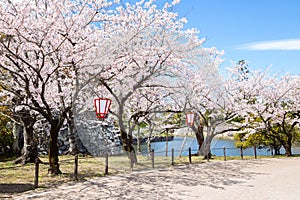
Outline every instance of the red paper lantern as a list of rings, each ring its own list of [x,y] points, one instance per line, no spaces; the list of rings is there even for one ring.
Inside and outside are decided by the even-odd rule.
[[[195,114],[192,112],[187,112],[186,115],[186,121],[187,125],[192,126],[194,123]]]
[[[98,118],[102,119],[107,117],[108,116],[108,112],[112,101],[110,99],[104,98],[96,98],[98,99],[94,99],[94,105],[96,110],[96,114],[97,118]]]

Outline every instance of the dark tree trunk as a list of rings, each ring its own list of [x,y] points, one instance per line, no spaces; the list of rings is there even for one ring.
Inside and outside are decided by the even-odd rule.
[[[123,113],[124,108],[122,103],[120,106],[119,104],[119,109],[118,124],[120,129],[121,141],[122,139],[122,144],[124,151],[126,151],[128,157],[131,162],[131,164],[136,163],[137,163],[137,159],[134,147],[133,146],[133,139],[132,134],[127,133],[126,128],[124,124],[124,122],[122,118],[124,111]],[[128,127],[130,127],[129,125]]]
[[[292,156],[292,138],[289,137],[285,145],[284,144],[285,151],[285,155],[288,157]]]
[[[198,126],[196,131],[194,131],[195,133],[198,145],[198,153],[196,154],[200,155],[200,150],[204,142],[203,127],[204,126],[200,125]]]
[[[129,159],[133,159],[132,161],[133,163],[137,163],[137,160],[134,147],[133,146],[133,139],[131,135],[127,134],[127,132],[121,129],[120,131],[122,142],[123,148],[126,152],[128,156]],[[134,155],[132,158],[131,153],[132,151],[134,154]]]
[[[57,175],[62,173],[61,172],[59,166],[59,160],[58,155],[59,157],[58,146],[58,135],[63,122],[64,121],[57,120],[53,120],[50,125],[51,125],[50,131],[49,150],[49,156],[48,154],[49,160],[49,166],[48,173]]]
[[[273,151],[274,149],[274,155],[280,155],[280,151],[282,144],[282,143],[278,138],[274,137],[268,137],[268,141],[269,140],[271,141],[270,150]]]
[[[141,143],[140,130],[140,126],[138,126],[137,139],[137,152],[140,153],[141,153]]]
[[[276,147],[274,148],[275,154],[276,155],[280,155],[280,148],[282,147]]]
[[[152,129],[152,124],[153,123],[149,122],[149,133],[147,143],[148,155],[150,158],[151,154],[151,140],[153,128]]]

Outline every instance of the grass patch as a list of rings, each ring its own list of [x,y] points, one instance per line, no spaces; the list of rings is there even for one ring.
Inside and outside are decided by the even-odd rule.
[[[29,163],[23,166],[14,164],[12,159],[7,159],[7,161],[0,162],[0,199],[2,198],[1,193],[12,193],[23,192],[27,190],[33,189],[34,178],[35,170],[35,163]],[[51,187],[62,184],[75,181],[74,172],[75,167],[74,162],[74,156],[60,156],[60,168],[63,173],[57,176],[49,175],[48,172],[49,165],[48,162],[48,157],[43,156],[39,158],[44,162],[39,164],[39,188],[46,188]],[[99,159],[91,157],[80,157],[78,163],[78,180],[85,180],[92,177],[103,176],[104,174],[104,168],[103,163],[100,162]],[[26,189],[20,189],[23,185]]]
[[[48,174],[49,165],[47,156],[41,156],[40,159],[43,163],[39,163],[39,188],[47,188],[62,184],[76,181],[74,176],[75,166],[74,156],[60,156],[59,159],[60,169],[63,173],[57,176]],[[32,185],[26,189],[32,189],[34,181],[35,167],[35,163],[29,163],[23,166],[19,164],[14,164],[14,158],[3,159],[0,163],[0,186],[5,184],[15,185],[19,184],[22,185]],[[109,174],[128,173],[135,171],[148,170],[152,169],[152,162],[151,158],[147,156],[137,155],[138,163],[134,164],[132,169],[128,157],[125,155],[109,156]],[[91,178],[104,176],[105,168],[105,157],[94,157],[88,156],[86,157],[79,157],[78,162],[78,175],[77,177],[80,182]],[[171,157],[157,156],[156,155],[154,163],[154,168],[165,168],[171,166]],[[189,164],[188,158],[187,156],[175,159],[175,165]],[[199,158],[193,157],[193,163],[198,162]],[[12,193],[22,191],[17,188],[16,191],[6,191]],[[0,197],[1,199],[1,194],[6,192],[0,189]]]
[[[35,170],[35,164],[31,163],[25,165],[25,166],[13,164],[15,157],[11,158],[1,159],[0,164],[0,198],[7,198],[8,194],[18,193],[33,189],[34,176]],[[60,156],[59,158],[60,168],[63,173],[57,176],[49,175],[48,172],[49,165],[47,156],[41,156],[42,163],[39,166],[39,188],[47,188],[56,186],[65,183],[71,183],[76,181],[74,175],[75,165],[74,156]],[[148,170],[152,169],[152,162],[151,158],[147,156],[137,155],[138,163],[134,164],[132,169],[128,157],[125,155],[109,156],[109,164],[108,168],[109,174],[128,173],[132,171]],[[93,157],[89,156],[85,157],[79,156],[78,165],[78,181],[83,181],[95,177],[100,177],[104,176],[105,168],[105,157]],[[164,168],[171,167],[171,157],[159,156],[155,156],[154,168]],[[174,161],[175,166],[189,164],[189,156],[182,156],[181,158],[177,157]],[[192,164],[207,162],[202,156],[192,156]],[[241,160],[241,156],[227,156],[226,160]],[[225,158],[213,156],[212,161],[221,161]],[[254,159],[254,156],[244,156],[244,159]],[[269,156],[258,156],[258,158],[273,158]],[[275,158],[285,158],[284,154],[279,156],[275,156]]]

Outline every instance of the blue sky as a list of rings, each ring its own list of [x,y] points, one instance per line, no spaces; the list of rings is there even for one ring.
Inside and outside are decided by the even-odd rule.
[[[244,60],[248,61],[250,68],[268,68],[275,73],[285,73],[300,74],[300,0],[181,0],[180,4],[176,6],[174,11],[179,13],[180,17],[186,17],[188,21],[187,27],[193,27],[200,30],[200,37],[204,37],[207,39],[204,45],[206,47],[216,47],[217,49],[225,51],[223,68],[227,67],[231,65],[231,61],[236,62],[240,60]],[[173,0],[156,0],[157,5],[167,1],[170,2]],[[121,0],[121,2],[128,2],[133,3],[139,0]]]
[[[275,73],[284,73],[289,72],[293,74],[300,74],[300,0],[181,0],[180,4],[176,6],[174,11],[178,12],[180,16],[188,18],[188,27],[194,27],[200,30],[200,37],[208,38],[203,46],[208,47],[216,47],[217,49],[225,51],[225,61],[222,65],[223,68],[229,66],[231,61],[247,60],[251,68],[268,68]]]

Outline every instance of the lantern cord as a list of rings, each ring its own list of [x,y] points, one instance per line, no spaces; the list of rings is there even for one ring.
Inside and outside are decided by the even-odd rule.
[[[219,139],[218,138],[214,138],[215,140],[215,142],[212,146],[211,144],[211,148],[215,148],[217,144],[219,141]]]

